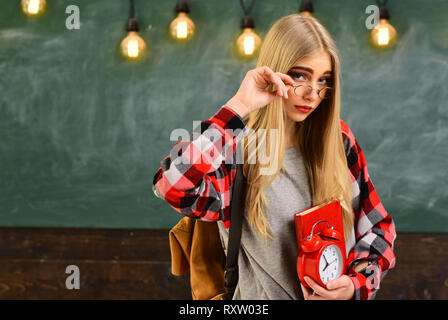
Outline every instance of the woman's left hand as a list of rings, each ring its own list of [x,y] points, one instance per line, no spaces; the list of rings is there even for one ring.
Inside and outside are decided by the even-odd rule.
[[[348,300],[352,298],[354,294],[354,285],[351,279],[347,275],[343,275],[339,278],[334,280],[329,281],[326,285],[327,288],[322,287],[310,278],[305,276],[305,280],[312,289],[309,289],[301,285],[302,290],[305,300]],[[313,290],[315,294],[313,296]]]

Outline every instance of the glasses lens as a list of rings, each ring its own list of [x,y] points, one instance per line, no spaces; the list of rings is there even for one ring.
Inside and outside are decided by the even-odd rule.
[[[297,96],[302,97],[306,95],[310,94],[313,89],[311,86],[307,85],[300,85],[294,88],[294,92]],[[326,99],[332,96],[333,90],[334,89],[330,87],[326,87],[319,91],[317,89],[316,92],[319,92],[319,97],[322,99]]]
[[[308,85],[297,85],[299,86],[295,87],[294,92],[297,96],[302,97],[309,94],[312,90],[312,87]]]
[[[333,88],[328,87],[323,89],[319,92],[319,97],[322,99],[327,99],[331,97],[333,92]]]

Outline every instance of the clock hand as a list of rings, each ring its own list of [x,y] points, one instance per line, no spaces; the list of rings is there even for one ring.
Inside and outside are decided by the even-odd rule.
[[[326,265],[322,271],[323,272],[326,270],[329,265],[329,264],[324,254],[322,254],[323,257],[325,261]]]
[[[329,263],[327,264],[329,265],[335,262],[336,261],[338,260],[336,259],[335,259]]]
[[[324,254],[322,254],[323,257],[326,263],[328,264],[328,260],[326,258]]]

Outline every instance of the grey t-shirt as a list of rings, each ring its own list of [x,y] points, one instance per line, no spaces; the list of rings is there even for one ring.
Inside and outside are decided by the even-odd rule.
[[[265,209],[266,217],[271,227],[271,234],[275,240],[265,239],[259,235],[257,231],[250,226],[248,220],[244,219],[243,224],[240,249],[238,261],[239,267],[239,281],[233,299],[238,300],[264,299],[273,300],[301,299],[302,295],[299,281],[296,270],[298,253],[297,243],[294,225],[294,213],[311,207],[311,193],[307,171],[304,166],[302,158],[298,149],[294,147],[285,150],[283,162],[284,173],[282,170],[265,192],[265,195],[273,210]],[[228,241],[228,232],[220,221],[218,225],[222,242],[225,249]],[[247,207],[244,213],[247,217]]]

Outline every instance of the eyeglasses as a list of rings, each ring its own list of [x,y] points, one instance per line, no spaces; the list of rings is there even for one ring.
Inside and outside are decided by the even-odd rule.
[[[311,93],[311,91],[315,90],[318,95],[321,99],[328,99],[332,94],[334,90],[334,89],[330,87],[326,87],[319,89],[314,89],[311,85],[305,84],[299,84],[301,85],[296,85],[291,87],[294,88],[294,94],[297,96],[302,97],[306,95]]]

